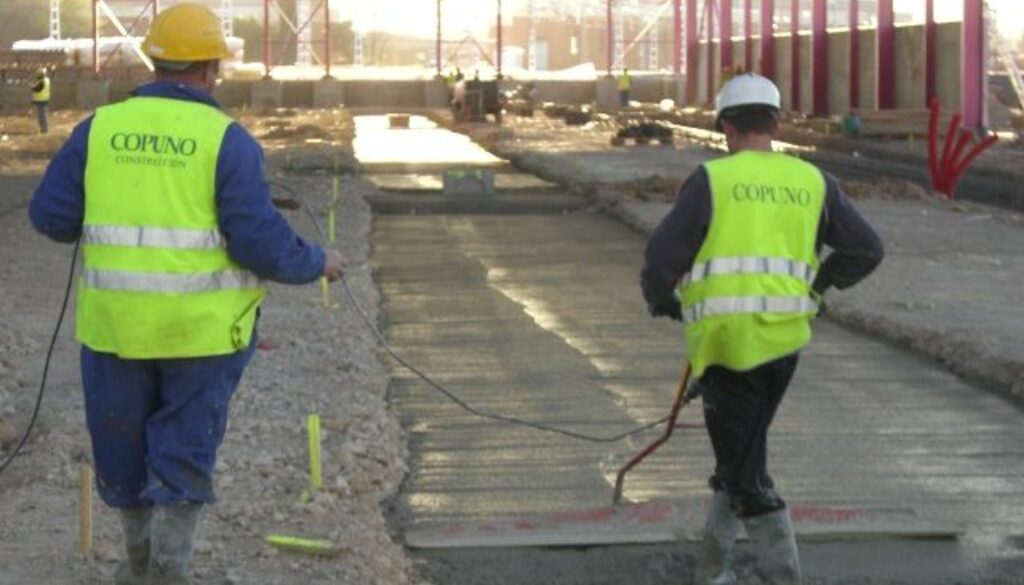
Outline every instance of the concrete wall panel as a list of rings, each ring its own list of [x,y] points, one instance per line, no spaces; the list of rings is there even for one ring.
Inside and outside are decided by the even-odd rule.
[[[961,65],[962,61],[961,48],[962,44],[961,33],[962,26],[958,21],[950,23],[942,23],[937,26],[936,40],[937,52],[936,90],[944,108],[948,110],[959,110],[961,106]]]
[[[594,82],[583,80],[537,80],[535,84],[538,99],[542,101],[555,101],[581,104],[594,102],[597,98],[597,90]]]
[[[792,110],[793,102],[791,91],[791,53],[792,45],[790,36],[788,35],[776,35],[775,42],[775,57],[776,85],[779,87],[782,98],[783,109],[788,110]]]
[[[386,107],[399,108],[404,107],[417,108],[424,107],[424,89],[422,80],[353,80],[346,81],[345,90],[346,105],[350,107]]]
[[[828,89],[829,93],[829,113],[833,115],[842,115],[848,113],[849,107],[850,71],[849,65],[850,49],[850,30],[845,30],[829,31],[828,37],[829,53]]]
[[[860,67],[861,71],[860,76],[860,105],[862,110],[873,110],[877,108],[877,74],[875,61],[877,53],[876,35],[874,30],[859,30]]]
[[[920,26],[898,26],[896,30],[895,43],[895,109],[920,109],[925,107],[925,81],[924,70],[925,62],[924,39],[924,28]]]

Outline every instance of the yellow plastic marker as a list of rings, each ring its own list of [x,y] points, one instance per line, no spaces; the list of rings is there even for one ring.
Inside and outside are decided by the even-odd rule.
[[[310,463],[310,468],[311,490],[319,490],[322,486],[322,479],[320,449],[320,420],[318,414],[310,414],[307,418],[307,423]]]
[[[329,286],[328,281],[326,277],[321,277],[320,280],[322,298],[322,302],[325,309],[330,307]]]
[[[342,552],[341,547],[330,541],[322,539],[309,539],[284,535],[273,534],[267,536],[265,540],[269,544],[280,549],[308,554],[328,556],[334,556]]]

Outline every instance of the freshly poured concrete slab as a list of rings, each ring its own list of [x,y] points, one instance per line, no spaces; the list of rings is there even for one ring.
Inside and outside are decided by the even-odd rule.
[[[504,520],[433,523],[413,528],[406,533],[406,545],[418,549],[513,547],[597,546],[603,545],[664,543],[686,540],[694,542],[701,540],[707,508],[707,500],[657,501],[552,513]],[[789,509],[798,539],[806,541],[865,539],[955,539],[963,531],[958,526],[939,524],[920,517],[914,510],[906,508],[876,508],[797,505]]]
[[[443,188],[442,173],[375,173],[366,176],[382,190],[391,191],[439,191]],[[500,191],[519,190],[547,190],[552,189],[556,186],[533,175],[517,173],[497,173],[495,179],[496,188]]]
[[[423,116],[410,116],[410,128],[391,128],[387,114],[377,116],[355,116],[356,134],[353,144],[355,155],[364,169],[371,172],[385,170],[397,171],[432,170],[442,170],[455,167],[480,167],[497,168],[509,166],[507,161],[496,157],[470,140],[467,136],[439,128]]]

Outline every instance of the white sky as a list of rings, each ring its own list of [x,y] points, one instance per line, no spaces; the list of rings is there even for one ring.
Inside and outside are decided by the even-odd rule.
[[[433,35],[435,28],[435,0],[339,0],[335,5],[342,19],[352,18],[359,29],[383,29],[391,31],[428,37]],[[444,0],[443,28],[445,37],[459,36],[463,31],[485,32],[495,21],[496,0]],[[1002,34],[1018,39],[1024,31],[1024,0],[987,0],[996,12],[998,25]],[[936,19],[941,20],[959,20],[962,16],[963,0],[936,0]],[[924,17],[924,0],[895,0],[895,10],[899,12],[911,12],[921,21]],[[506,13],[525,8],[527,0],[503,0]],[[590,11],[600,13],[601,3],[594,0],[582,0],[592,7]],[[556,0],[563,5],[573,5],[572,1]],[[546,0],[533,0],[539,4]]]

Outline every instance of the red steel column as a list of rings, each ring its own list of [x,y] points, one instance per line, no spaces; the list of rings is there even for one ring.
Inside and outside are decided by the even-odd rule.
[[[752,14],[752,0],[745,0],[744,5],[744,31],[745,41],[744,45],[745,49],[744,66],[746,71],[751,72],[755,70],[753,59],[753,37]]]
[[[682,71],[682,15],[681,0],[673,0],[673,75],[680,75]]]
[[[936,40],[936,25],[934,15],[934,0],[926,0],[925,37],[925,107],[929,107],[932,99],[936,94],[936,57],[937,53]]]
[[[893,109],[895,100],[895,34],[893,4],[893,0],[878,0],[877,56],[876,67],[877,91],[877,109]]]
[[[442,73],[442,0],[436,0],[436,29],[435,46],[436,72],[439,77]]]
[[[762,75],[774,80],[775,76],[775,62],[774,21],[775,9],[774,0],[761,0],[761,19],[760,23],[761,63],[760,70]]]
[[[606,54],[607,72],[610,77],[612,75],[612,71],[614,55],[613,3],[613,0],[607,0],[606,5]]]
[[[791,69],[790,74],[791,82],[790,87],[792,111],[800,111],[801,107],[801,85],[799,29],[800,29],[800,0],[791,0]]]
[[[964,11],[962,37],[962,96],[961,100],[964,127],[972,129],[984,128],[987,124],[985,104],[986,94],[986,36],[983,0],[964,0]]]
[[[715,0],[705,0],[704,16],[707,27],[706,76],[706,103],[713,103],[715,98],[714,86],[716,77],[714,53],[712,46],[714,39],[714,24],[716,8],[715,5]],[[721,48],[722,44],[720,39],[719,43]]]
[[[325,67],[325,77],[330,79],[331,75],[331,30],[330,7],[330,0],[324,0],[325,38],[324,36],[325,55],[324,59]]]
[[[829,62],[827,28],[827,0],[813,0],[812,9],[812,72],[813,96],[812,113],[817,116],[826,116],[829,112],[829,91],[828,80]]]
[[[160,7],[159,0],[152,0],[152,17],[155,19],[160,10]]]
[[[699,49],[697,5],[697,0],[686,0],[685,26],[686,60],[685,66],[686,74],[686,101],[690,104],[696,104],[698,99],[698,85],[697,81]]]
[[[264,77],[269,79],[270,75],[271,66],[270,35],[270,28],[269,5],[272,0],[264,0],[263,4],[264,12],[263,41],[263,59],[265,72]]]
[[[502,26],[502,0],[497,0],[497,25],[496,60],[497,78],[501,80],[502,74],[502,51],[503,47]]]
[[[851,109],[856,109],[860,108],[860,65],[859,20],[859,0],[850,0],[849,9],[850,46],[849,65],[849,105]]]
[[[93,70],[94,76],[99,77],[100,71],[99,50],[98,46],[99,34],[98,9],[98,0],[92,0],[92,32],[93,46],[92,50],[93,62]]]
[[[722,71],[731,70],[733,62],[732,21],[732,0],[719,0],[719,32],[720,52],[721,56],[720,60],[720,64]]]

